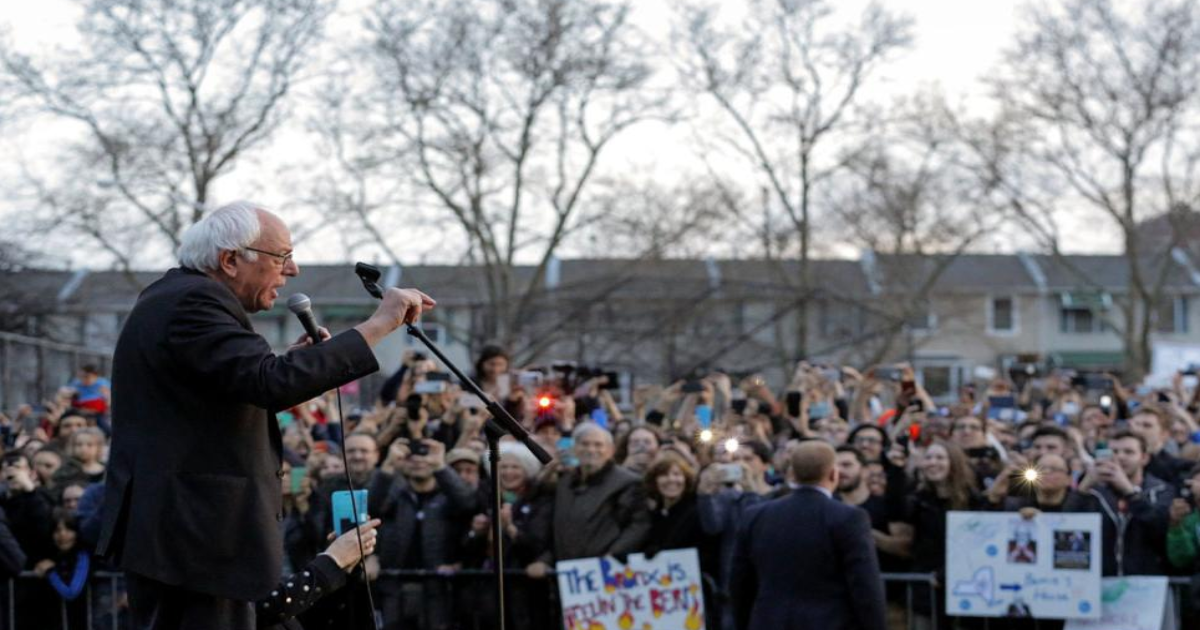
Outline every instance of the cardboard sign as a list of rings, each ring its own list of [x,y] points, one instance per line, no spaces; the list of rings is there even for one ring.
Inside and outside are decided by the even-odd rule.
[[[564,627],[568,630],[697,630],[704,628],[704,606],[701,573],[695,549],[662,551],[652,559],[647,559],[641,554],[631,554],[626,565],[611,557],[581,559],[557,562],[556,569],[561,601]]]
[[[1101,576],[1101,522],[1099,514],[1073,513],[1042,513],[1030,521],[1013,512],[949,512],[947,516],[946,609],[949,616],[1022,617],[1044,619],[1098,618],[1100,614]]]

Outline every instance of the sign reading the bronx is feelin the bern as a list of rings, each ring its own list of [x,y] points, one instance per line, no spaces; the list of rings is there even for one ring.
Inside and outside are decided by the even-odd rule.
[[[704,604],[698,558],[695,549],[662,551],[649,560],[641,554],[631,554],[625,564],[611,557],[581,559],[558,562],[556,566],[565,630],[699,630],[704,628]]]

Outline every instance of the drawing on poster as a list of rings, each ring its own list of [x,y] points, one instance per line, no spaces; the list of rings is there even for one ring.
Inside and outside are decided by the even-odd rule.
[[[952,512],[947,515],[946,595],[945,604],[948,614],[956,616],[1007,617],[1032,617],[1040,619],[1095,618],[1099,616],[1100,582],[1100,550],[1100,515],[1092,513],[1047,514],[1027,519],[1010,513]]]
[[[1073,530],[1054,530],[1054,542],[1053,565],[1055,569],[1078,570],[1091,570],[1091,534],[1085,531]]]
[[[1037,544],[1034,526],[1029,521],[1021,520],[1012,524],[1008,544],[1008,562],[1014,564],[1037,564]]]
[[[963,580],[955,583],[952,592],[955,597],[980,597],[989,607],[996,602],[995,591],[995,583],[994,570],[988,565],[977,570],[969,580]]]

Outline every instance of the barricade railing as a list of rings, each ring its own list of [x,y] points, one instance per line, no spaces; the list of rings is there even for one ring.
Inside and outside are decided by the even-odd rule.
[[[85,628],[89,630],[125,630],[131,627],[122,602],[124,590],[122,573],[99,571],[94,573],[86,589],[77,599],[70,603],[56,596],[59,609],[57,613],[62,628]],[[889,594],[889,608],[892,613],[900,612],[896,604],[902,604],[902,620],[894,614],[889,615],[889,630],[939,630],[938,599],[945,594],[937,588],[935,573],[883,573],[882,577]],[[401,582],[443,582],[451,586],[450,595],[454,594],[453,586],[466,580],[477,582],[493,576],[491,570],[463,569],[452,571],[382,570],[376,584],[389,580]],[[46,580],[27,570],[16,578],[8,579],[4,600],[7,608],[4,618],[6,630],[13,630],[29,611],[22,613],[21,606],[25,605],[23,587],[39,582]],[[1175,627],[1181,627],[1184,600],[1189,596],[1191,577],[1169,577],[1169,583],[1173,593]],[[1007,628],[1004,619],[973,618],[970,628]],[[549,571],[546,578],[552,601],[544,603],[560,606],[554,571]],[[522,569],[505,570],[506,576],[529,579]],[[703,578],[719,597],[726,598],[706,574]],[[39,609],[39,618],[45,618],[51,612]],[[903,596],[897,597],[896,590],[902,586],[904,591]],[[469,630],[470,626],[455,625],[464,630]],[[918,615],[918,601],[924,614]],[[917,593],[917,587],[923,587],[924,593]],[[1038,628],[1036,618],[1031,627]]]

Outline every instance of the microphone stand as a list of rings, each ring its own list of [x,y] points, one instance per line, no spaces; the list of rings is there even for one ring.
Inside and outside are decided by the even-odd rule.
[[[500,522],[501,492],[498,469],[500,456],[499,447],[500,438],[506,433],[523,443],[544,466],[552,460],[552,456],[536,443],[525,429],[503,406],[489,396],[471,379],[464,374],[425,334],[421,329],[411,324],[406,324],[407,333],[421,341],[459,380],[465,389],[481,399],[492,417],[485,422],[484,431],[489,451],[490,491],[492,503],[491,514],[492,536],[491,546],[496,589],[497,615],[495,628],[505,630],[506,618],[503,546],[503,529]],[[381,273],[377,267],[359,262],[354,269],[369,294],[382,300],[382,290],[377,283]]]

